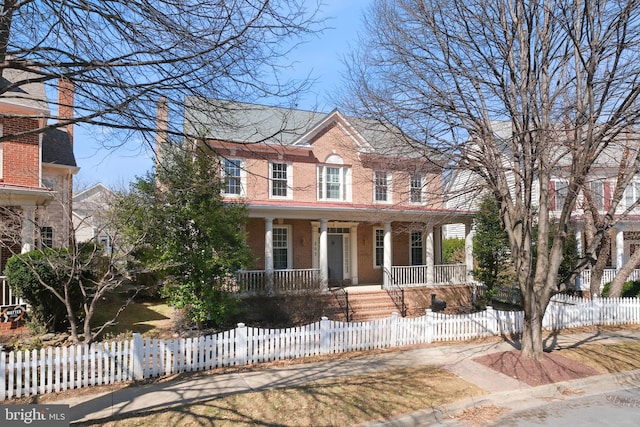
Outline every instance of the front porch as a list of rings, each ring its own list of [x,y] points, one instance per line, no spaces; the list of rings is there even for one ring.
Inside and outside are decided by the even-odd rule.
[[[309,268],[307,269],[254,270],[239,271],[236,276],[237,283],[235,289],[240,295],[269,295],[302,292],[326,292],[337,283],[321,280],[321,268]],[[463,285],[467,283],[468,272],[465,264],[444,264],[440,265],[392,266],[390,271],[385,269],[380,270],[380,282],[374,284],[378,289],[407,288],[412,288],[455,285]],[[373,285],[371,283],[362,285],[351,285],[352,287]]]

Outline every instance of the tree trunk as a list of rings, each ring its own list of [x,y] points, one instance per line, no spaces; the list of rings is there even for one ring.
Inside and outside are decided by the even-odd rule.
[[[611,283],[609,288],[608,297],[612,297],[616,298],[621,296],[623,286],[627,279],[640,262],[640,251],[636,250],[630,258],[617,273]]]
[[[542,320],[544,313],[536,299],[535,294],[533,290],[529,290],[527,295],[523,295],[524,303],[524,319],[521,343],[521,354],[525,357],[537,360],[541,360],[543,356],[542,327]]]
[[[605,233],[602,238],[600,245],[600,249],[598,252],[598,258],[591,270],[590,285],[590,295],[592,298],[594,294],[600,296],[601,292],[601,284],[603,273],[607,263],[611,250],[611,239],[609,233]]]

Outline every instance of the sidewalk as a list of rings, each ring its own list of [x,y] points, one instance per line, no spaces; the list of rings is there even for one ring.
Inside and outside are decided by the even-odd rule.
[[[223,374],[207,375],[128,387],[110,392],[77,397],[56,402],[70,405],[71,422],[107,419],[115,415],[139,412],[149,412],[173,406],[186,404],[232,394],[299,385],[325,379],[369,373],[420,365],[438,365],[456,374],[463,379],[486,390],[489,394],[461,401],[442,407],[409,414],[387,423],[373,423],[369,425],[395,425],[399,426],[445,424],[451,422],[452,414],[474,406],[496,405],[517,409],[546,402],[550,399],[570,399],[572,395],[581,396],[595,391],[599,393],[640,386],[640,370],[612,375],[602,375],[560,383],[534,387],[498,373],[471,360],[477,356],[514,349],[508,342],[475,342],[461,344],[437,344],[415,349],[392,351],[346,359],[329,360],[282,367],[249,370]],[[640,330],[622,330],[613,332],[584,333],[548,338],[547,346],[562,348],[578,343],[613,342],[624,340],[640,340]],[[573,393],[562,394],[569,388]]]

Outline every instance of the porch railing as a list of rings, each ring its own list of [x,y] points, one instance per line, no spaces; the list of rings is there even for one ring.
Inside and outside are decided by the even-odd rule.
[[[5,308],[3,307],[25,304],[23,300],[14,295],[9,286],[5,276],[0,276],[0,286],[1,290],[0,299],[0,309]]]
[[[385,289],[399,311],[402,317],[406,317],[407,312],[407,308],[405,302],[405,298],[404,289],[397,283],[395,281],[392,273],[385,268],[383,268],[383,273],[387,279]],[[385,282],[383,279],[383,283]]]
[[[313,290],[320,290],[320,273],[319,269],[285,269],[281,270],[274,270],[270,273],[264,270],[249,270],[239,271],[236,276],[237,282],[237,288],[239,293],[248,294],[290,293]]]
[[[577,284],[578,289],[585,290],[590,289],[591,279],[591,270],[587,269],[582,271],[580,277],[580,283]],[[617,273],[617,269],[604,269],[600,285],[600,289],[607,283],[613,280]],[[626,281],[631,281],[640,280],[640,269],[635,269],[629,276]]]
[[[433,270],[433,281],[430,283],[428,276],[428,270],[426,265],[412,266],[392,266],[390,276],[395,283],[402,287],[417,287],[431,285],[441,285],[466,284],[467,273],[465,264],[445,264],[443,265],[434,265]]]

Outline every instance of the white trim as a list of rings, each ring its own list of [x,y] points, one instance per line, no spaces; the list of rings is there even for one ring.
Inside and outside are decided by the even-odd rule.
[[[425,251],[425,232],[420,229],[413,229],[409,231],[409,265],[425,265],[425,258],[426,260]],[[419,264],[415,264],[413,258],[413,243],[412,234],[414,233],[421,233],[421,258]]]
[[[274,224],[272,228],[272,248],[274,253],[273,257],[274,261],[274,270],[279,269],[275,267],[275,251],[283,247],[276,247],[273,242],[273,238],[274,237],[276,230],[286,229],[286,236],[287,264],[286,269],[292,269],[292,226],[287,224],[283,225],[276,225]]]
[[[352,198],[352,173],[351,168],[340,164],[319,164],[316,169],[316,199],[319,201],[342,202],[351,202]],[[339,198],[327,198],[327,187],[326,176],[327,168],[338,169]]]
[[[374,269],[381,269],[384,265],[384,227],[373,227],[373,237],[372,241],[373,249],[373,254],[372,261]],[[376,262],[377,254],[376,250],[378,249],[377,242],[377,231],[380,231],[382,239],[380,249],[382,249],[382,255],[381,264],[378,266]]]
[[[427,197],[425,181],[426,176],[422,173],[409,173],[408,176],[409,191],[409,195],[408,200],[410,204],[415,205],[425,205]],[[418,202],[412,200],[413,193],[412,191],[413,189],[412,185],[414,176],[418,176],[420,179],[420,201],[416,201]]]
[[[393,203],[392,191],[393,187],[393,180],[392,173],[388,171],[384,170],[373,170],[373,192],[372,199],[375,204],[389,204]],[[385,200],[377,200],[377,174],[385,174],[384,178],[386,182],[385,187],[386,187],[385,196]]]
[[[222,191],[224,196],[231,198],[239,198],[246,197],[246,168],[245,159],[239,158],[224,158],[223,160],[222,169],[223,185]],[[227,176],[226,171],[227,161],[231,162],[234,161],[238,161],[240,165],[238,165],[240,172],[240,193],[226,193],[226,178]]]

